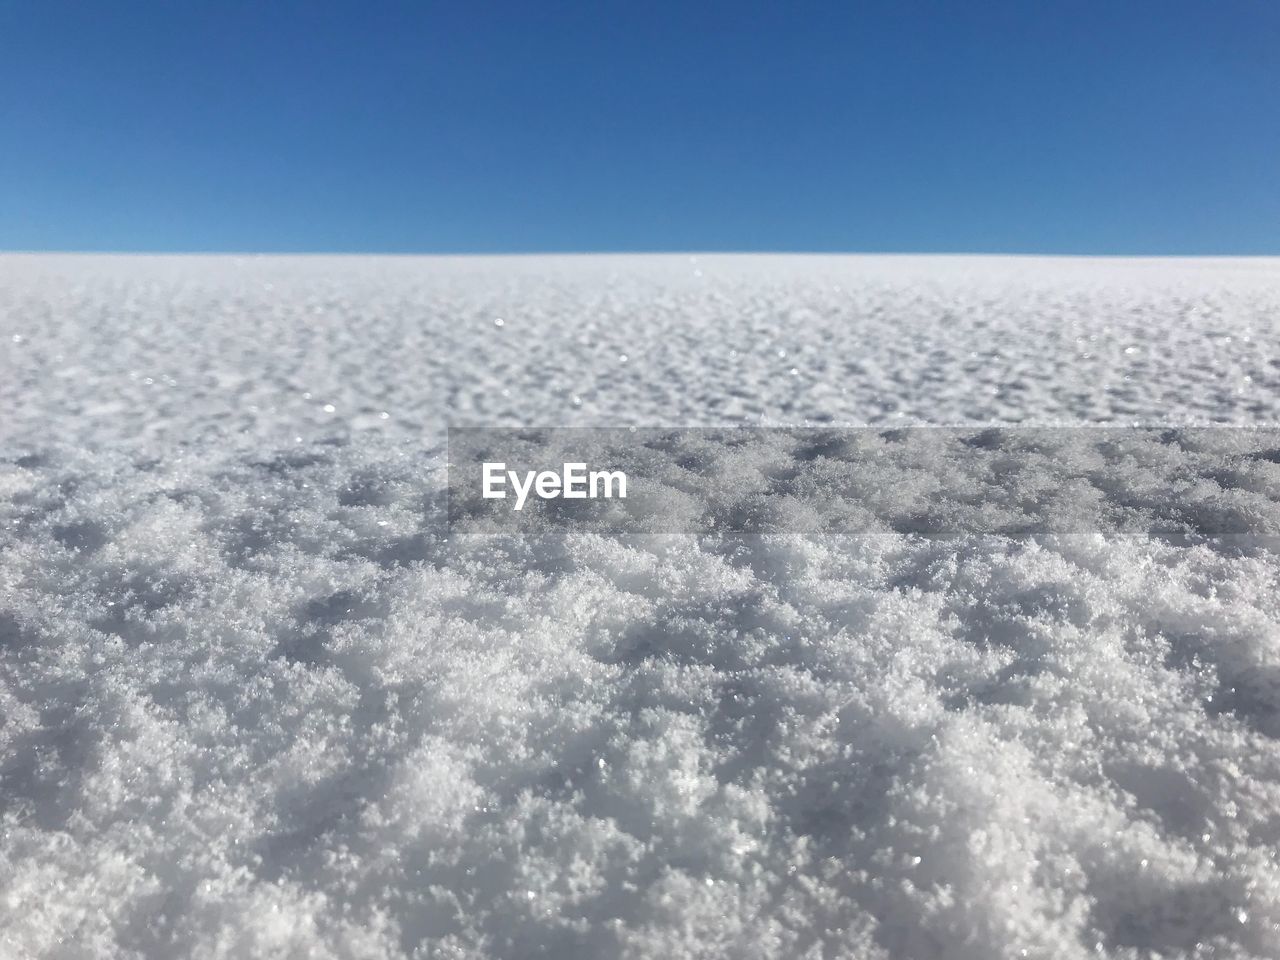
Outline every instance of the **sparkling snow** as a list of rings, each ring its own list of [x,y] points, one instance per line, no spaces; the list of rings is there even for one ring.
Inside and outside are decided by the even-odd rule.
[[[935,541],[906,535],[610,537],[573,529],[504,537],[450,536],[444,524],[445,424],[630,425],[1013,423],[1273,424],[1280,420],[1280,261],[801,257],[151,258],[0,256],[0,957],[889,958],[1280,957],[1280,563],[1271,549],[1104,534]],[[1249,483],[1277,501],[1280,463],[1260,460]]]

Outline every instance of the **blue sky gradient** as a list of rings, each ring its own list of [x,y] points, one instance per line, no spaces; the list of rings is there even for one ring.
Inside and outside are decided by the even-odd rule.
[[[1280,254],[1280,6],[1268,0],[1207,2],[753,3],[85,3],[15,0],[0,5],[0,250],[456,252],[727,250],[1133,254]]]

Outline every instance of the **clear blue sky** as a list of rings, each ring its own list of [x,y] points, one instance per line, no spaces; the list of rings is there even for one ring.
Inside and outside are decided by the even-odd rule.
[[[0,249],[316,251],[789,250],[1280,254],[1280,5],[1271,0],[1109,0],[1105,2],[664,3],[556,2],[348,3],[224,2],[114,3],[0,0]]]

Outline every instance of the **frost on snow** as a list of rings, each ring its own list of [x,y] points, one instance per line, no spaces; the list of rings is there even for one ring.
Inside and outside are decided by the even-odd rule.
[[[1275,262],[700,257],[696,274],[686,258],[355,259],[28,257],[0,257],[0,957],[732,957],[736,958],[1273,957],[1280,952],[1280,561],[1266,545],[1098,533],[1052,536],[606,536],[570,528],[501,536],[450,535],[444,523],[445,424],[640,425],[1010,423],[1274,424],[1280,403],[1280,265]],[[1280,457],[1253,460],[1246,480],[1264,522],[1280,488]]]

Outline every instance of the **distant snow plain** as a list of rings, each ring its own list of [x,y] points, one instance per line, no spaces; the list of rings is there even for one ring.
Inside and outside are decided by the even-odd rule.
[[[1271,548],[1105,534],[932,540],[907,534],[612,537],[571,528],[519,536],[451,536],[444,523],[446,425],[562,425],[1277,424],[1280,410],[1280,261],[778,256],[424,258],[0,256],[0,957],[893,958],[1280,957],[1280,559]],[[1253,492],[1280,501],[1280,464],[1263,458],[1248,468]]]

